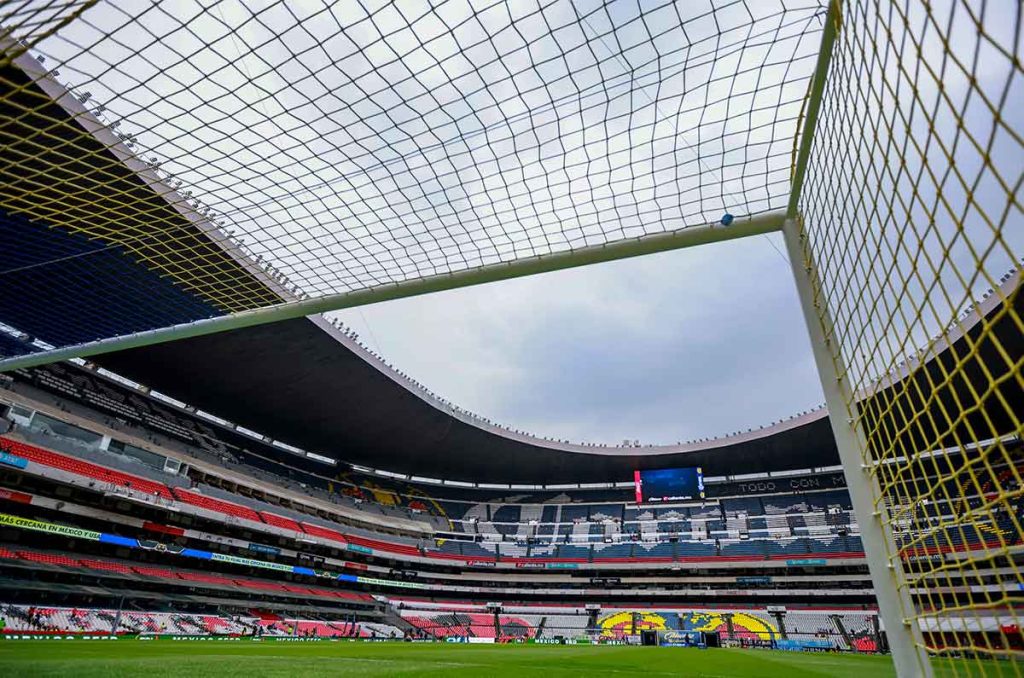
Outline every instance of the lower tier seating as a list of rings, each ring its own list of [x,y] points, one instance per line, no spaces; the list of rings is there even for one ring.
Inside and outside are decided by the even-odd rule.
[[[235,587],[257,591],[272,591],[296,595],[303,598],[315,597],[347,600],[364,603],[374,603],[373,598],[367,594],[316,586],[301,586],[267,580],[242,577],[232,577],[182,569],[157,568],[133,563],[129,561],[118,561],[90,558],[78,558],[71,555],[24,549],[0,549],[0,557],[9,560],[40,563],[44,565],[88,571],[114,572],[120,574],[145,578],[166,579],[192,582],[214,588]]]
[[[77,608],[0,604],[0,616],[6,623],[3,633],[36,634],[52,633],[73,634],[120,634],[221,635],[244,636],[258,633],[279,636],[350,637],[402,637],[402,632],[393,626],[377,622],[327,621],[276,618],[272,620],[254,617],[231,616],[169,612],[118,611],[109,609]]]

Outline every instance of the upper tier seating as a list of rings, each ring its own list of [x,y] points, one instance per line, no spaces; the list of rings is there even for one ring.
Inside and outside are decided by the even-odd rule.
[[[297,522],[289,518],[278,515],[273,513],[261,511],[259,514],[260,517],[266,524],[301,533],[303,530]]]
[[[78,561],[82,566],[96,570],[104,570],[114,572],[118,572],[130,575],[135,573],[130,565],[109,561],[96,560],[83,558]]]
[[[174,488],[173,493],[178,500],[209,510],[257,522],[263,522],[255,511],[250,508],[236,504],[205,496],[197,492]]]
[[[357,535],[351,534],[346,536],[349,543],[371,549],[416,556],[421,555],[419,549],[414,546],[386,542]]]
[[[672,558],[675,554],[674,544],[670,542],[651,543],[649,542],[637,542],[634,546],[634,557],[645,558]]]
[[[461,542],[461,549],[464,556],[475,559],[484,560],[493,560],[495,557],[495,550],[489,550],[477,543],[473,542]]]
[[[715,547],[712,542],[702,541],[681,541],[676,544],[678,556],[681,558],[693,558],[706,557],[715,555]]]
[[[568,523],[579,520],[582,521],[588,519],[589,507],[586,505],[576,505],[568,504],[560,506],[559,522]]]
[[[598,523],[575,522],[558,526],[558,534],[563,538],[553,544],[535,543],[529,549],[506,543],[503,547],[502,556],[511,558],[532,557],[585,561],[595,557],[599,559],[650,559],[661,560],[681,557],[716,556],[715,550],[707,544],[688,542],[688,532],[680,530],[682,523],[663,523],[682,537],[677,548],[666,542],[610,545],[603,543],[604,527]],[[180,488],[172,488],[171,496],[186,503],[208,510],[305,533],[342,544],[413,556],[423,555],[415,544],[396,543],[402,538],[392,536],[386,541],[374,538],[372,533],[352,527],[346,528],[359,534],[347,535],[323,526],[307,522],[300,523],[269,511],[258,512],[249,507]],[[732,557],[747,554],[760,558],[765,550],[774,555],[811,554],[809,544],[819,545],[818,553],[847,553],[858,550],[859,538],[849,537],[844,540],[819,540],[800,542],[796,545],[776,543],[761,546],[752,539],[749,546],[728,546],[721,554]],[[493,559],[498,551],[496,546],[453,542],[433,556],[451,558],[461,553],[462,557]],[[581,506],[545,507],[543,511],[567,509],[570,515],[581,516],[589,507]],[[122,473],[133,486],[143,485],[146,481]],[[662,515],[677,517],[681,511],[661,509]],[[564,537],[574,535],[574,542],[566,543]],[[587,538],[590,543],[578,543],[579,538]],[[86,465],[94,473],[95,465]],[[47,452],[55,458],[64,456]],[[511,512],[504,512],[503,517],[511,516]],[[512,528],[526,528],[520,524]]]
[[[593,557],[595,561],[605,558],[630,558],[633,554],[633,543],[627,543],[607,544],[596,544],[593,548]]]
[[[587,560],[590,555],[590,546],[583,546],[571,544],[561,544],[557,546],[557,558],[562,559]]]
[[[488,520],[480,523],[488,543],[504,538],[501,556],[508,558],[550,558],[583,561],[607,559],[655,560],[724,558],[741,559],[827,557],[863,557],[859,535],[839,536],[838,531],[851,529],[847,494],[839,490],[788,496],[726,498],[718,505],[634,509],[615,504],[510,505],[496,504],[473,504],[465,513],[500,519],[496,526]],[[74,474],[182,502],[223,515],[306,534],[352,547],[415,557],[494,559],[500,549],[496,544],[454,543],[437,550],[424,551],[425,545],[396,535],[385,535],[345,525],[343,533],[323,525],[317,517],[301,522],[282,514],[302,514],[218,489],[215,493],[225,497],[237,496],[237,502],[200,492],[167,485],[13,440],[4,442],[34,463],[63,469]],[[932,510],[938,503],[923,508],[915,536],[903,534],[896,535],[906,554],[913,555],[976,548],[997,540],[996,534],[1010,534],[1016,542],[1021,538],[1009,516],[1001,516],[989,531],[968,527],[943,527],[954,515]],[[735,536],[745,528],[736,514],[756,510],[760,505],[765,514],[747,517],[750,539],[737,540]],[[604,522],[619,508],[624,518],[635,517],[642,522]],[[507,520],[535,520],[539,518],[560,521],[536,525],[499,522]],[[619,535],[642,533],[643,541],[622,542]],[[552,541],[533,541],[540,535],[551,535]],[[667,534],[679,537],[677,543],[663,540]],[[607,534],[617,541],[611,544],[603,543]]]
[[[724,511],[728,516],[739,513],[745,514],[749,516],[758,515],[762,515],[764,512],[760,497],[739,497],[726,499],[721,502]]]
[[[748,541],[728,542],[722,542],[720,552],[724,556],[752,556],[763,557],[766,555],[765,546],[762,540],[746,540]]]
[[[502,505],[498,506],[488,506],[488,511],[491,517],[489,522],[496,523],[518,523],[520,520],[520,507],[511,505]]]
[[[616,535],[626,532],[642,531],[646,539],[668,534],[678,535],[681,540],[688,539],[695,528],[690,519],[695,518],[711,537],[726,536],[724,517],[732,506],[753,511],[759,503],[759,498],[737,498],[723,503],[691,508],[663,507],[639,511],[627,509],[621,504],[565,504],[529,505],[444,503],[442,509],[483,518],[479,528],[489,540],[503,536],[508,540],[524,541],[528,536],[554,535],[563,553],[555,554],[556,547],[535,544],[525,553],[513,546],[505,550],[509,557],[555,557],[588,560],[591,556],[591,543],[598,546],[595,555],[608,558],[657,558],[674,557],[676,550],[641,548],[631,548],[629,556],[623,555],[628,549],[622,547],[602,555],[605,534]],[[176,487],[172,489],[164,484],[37,448],[37,458],[44,457],[77,473],[145,491],[150,491],[207,510],[296,532],[300,531],[341,544],[347,544],[412,556],[422,554],[416,544],[403,544],[396,537],[377,539],[376,535],[345,527],[356,534],[352,538],[327,526],[313,524],[283,515],[287,510],[273,507],[250,497],[233,496],[225,490],[204,486],[199,492]],[[464,556],[494,557],[496,547],[470,549],[460,548]],[[620,518],[648,518],[655,522],[641,524],[603,523]],[[385,489],[364,493],[366,497],[381,496],[393,501],[395,493]],[[456,527],[475,532],[472,525],[457,522]],[[835,546],[826,549],[832,553],[844,552],[842,548]],[[358,509],[369,510],[377,505],[363,503]],[[456,555],[449,551],[435,555],[450,558]],[[541,520],[539,526],[528,525],[526,520]],[[430,500],[422,500],[421,505],[437,504]],[[701,551],[700,546],[681,551]],[[573,541],[567,544],[565,537],[570,535]],[[765,535],[751,534],[754,539]],[[196,426],[184,426],[192,431]]]
[[[47,565],[80,567],[79,562],[73,558],[60,554],[45,553],[28,550],[20,550],[16,553],[19,559],[41,563]]]
[[[314,524],[303,522],[301,526],[302,531],[312,536],[319,537],[344,544],[347,543],[345,536],[339,532]]]
[[[29,461],[100,481],[152,495],[157,495],[167,499],[172,498],[171,492],[166,485],[125,473],[113,470],[25,443],[0,436],[0,446],[9,450],[13,454]]]

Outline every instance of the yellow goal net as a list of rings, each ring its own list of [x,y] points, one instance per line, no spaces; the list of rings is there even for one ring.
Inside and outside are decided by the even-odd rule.
[[[798,209],[803,262],[809,269],[819,323],[845,410],[834,414],[849,421],[863,480],[871,495],[871,515],[858,514],[861,525],[877,521],[884,532],[884,570],[894,579],[902,619],[918,647],[921,674],[940,667],[950,675],[1021,675],[1024,652],[1021,631],[1024,614],[1024,455],[1021,450],[1024,391],[1024,317],[1020,287],[1024,234],[1020,185],[1024,179],[1024,86],[1022,8],[1018,2],[883,2],[844,0],[831,14],[835,37]]]

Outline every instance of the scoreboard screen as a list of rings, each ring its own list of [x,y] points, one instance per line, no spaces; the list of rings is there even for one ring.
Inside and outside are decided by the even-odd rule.
[[[636,499],[636,503],[655,503],[696,500],[703,500],[705,496],[702,467],[683,468],[648,470],[638,470],[634,472],[634,479]]]

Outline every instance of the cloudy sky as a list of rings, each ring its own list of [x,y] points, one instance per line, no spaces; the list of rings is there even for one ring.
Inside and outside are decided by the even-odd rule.
[[[576,441],[669,443],[757,426],[815,406],[823,400],[780,238],[773,248],[768,236],[753,238],[376,305],[337,314],[360,334],[360,340],[441,396],[490,419],[539,434]]]

